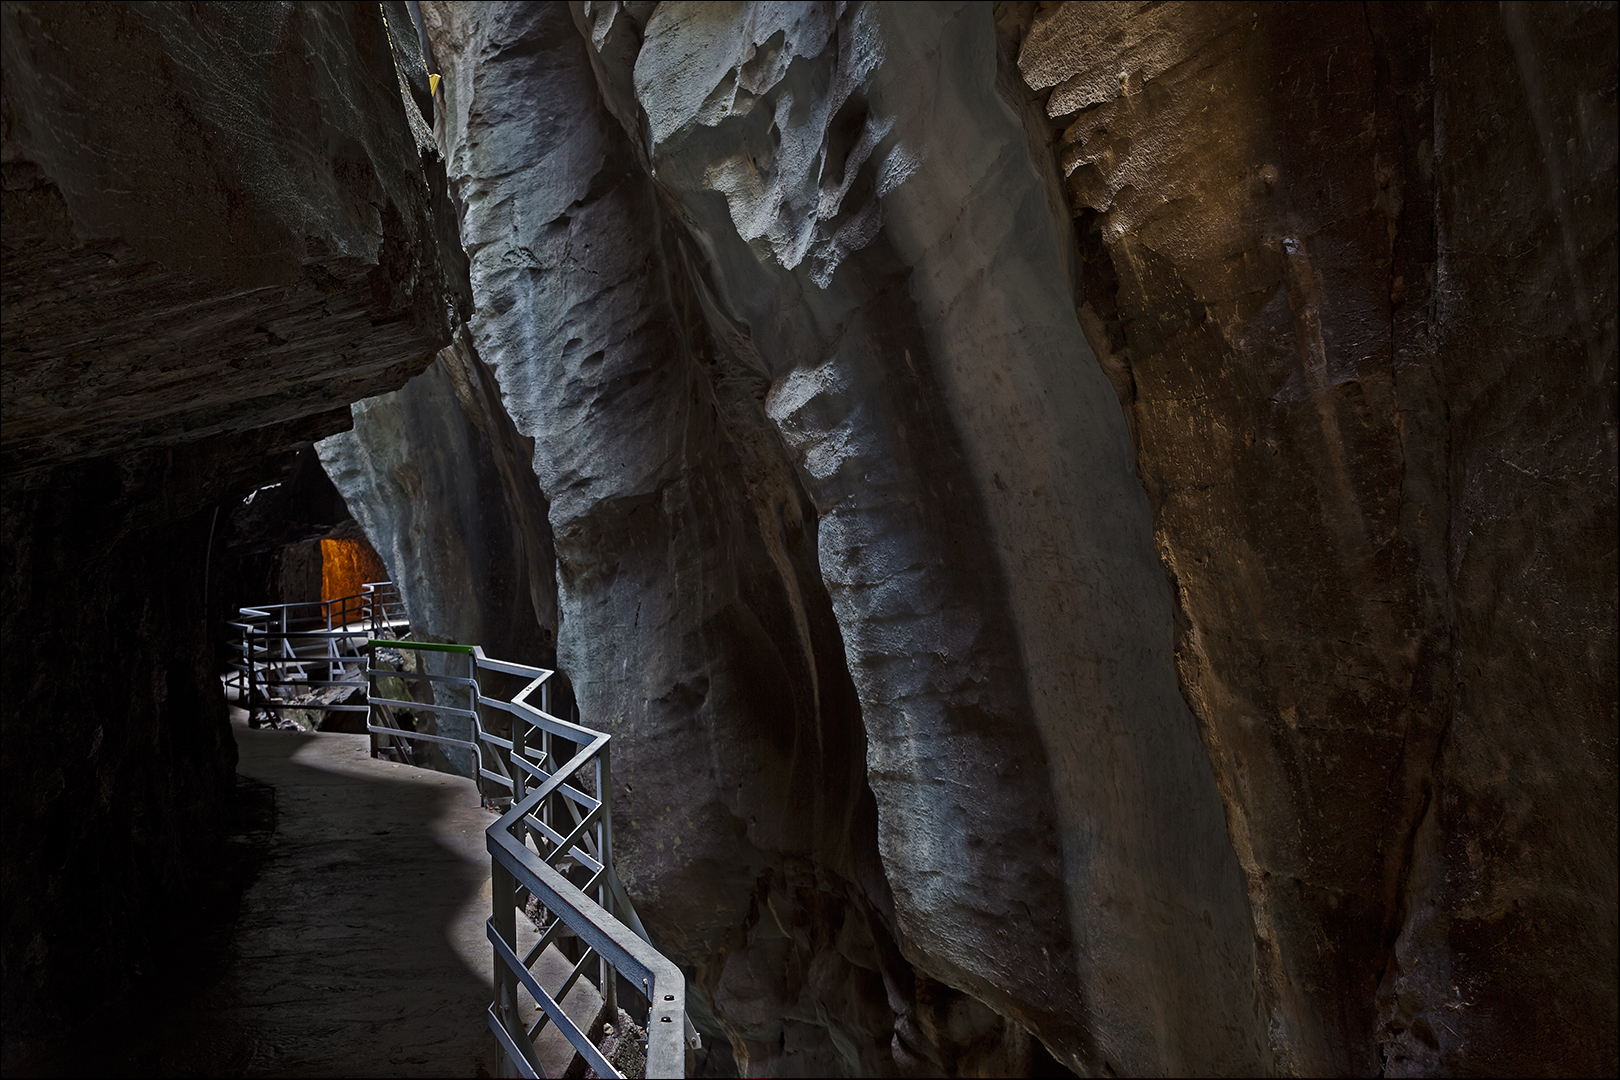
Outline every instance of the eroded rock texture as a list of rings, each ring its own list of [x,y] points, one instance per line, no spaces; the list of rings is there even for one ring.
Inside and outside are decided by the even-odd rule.
[[[423,549],[525,551],[533,587],[554,558],[558,662],[576,687],[582,719],[613,731],[620,868],[657,942],[688,969],[709,1072],[1015,1074],[1063,1065],[1082,1074],[1612,1071],[1615,1067],[1616,431],[1614,7],[586,3],[424,4],[432,66],[444,76],[434,121],[456,192],[478,305],[462,354],[531,452],[551,531],[471,542],[447,514]],[[379,460],[416,437],[366,425],[349,437]]]
[[[1614,8],[1070,4],[1031,15],[1018,66],[1046,99],[1085,264],[1083,321],[1131,416],[1160,553],[1177,589],[1177,672],[1201,723],[1246,875],[1279,1066],[1305,1072],[1601,1072],[1615,1067],[1615,19]]]
[[[805,1073],[889,1071],[890,1013],[886,976],[909,998],[914,981],[873,910],[883,895],[863,780],[864,748],[857,704],[816,562],[816,515],[761,404],[769,379],[721,350],[709,333],[674,237],[663,227],[655,188],[597,90],[584,40],[562,5],[426,5],[425,14],[445,81],[443,127],[481,303],[471,331],[521,433],[535,439],[534,471],[549,501],[557,561],[560,667],[572,680],[582,716],[625,737],[614,744],[620,869],[657,941],[688,968],[716,1015],[699,1017],[721,1054],[756,1072],[787,1056]]]
[[[546,504],[531,469],[532,441],[518,435],[500,403],[499,390],[463,330],[426,371],[398,391],[353,405],[354,429],[323,439],[316,447],[323,465],[399,585],[415,639],[481,644],[490,656],[541,664],[553,658],[557,618],[552,546]],[[466,660],[461,656],[425,652],[428,672],[466,677]],[[470,739],[470,723],[449,715],[437,719],[441,734]],[[466,709],[465,692],[434,685],[441,704]],[[466,754],[453,753],[447,766],[470,774],[472,766]]]
[[[689,967],[714,1016],[702,1018],[746,1071],[1018,1071],[1031,1065],[1031,1030],[1073,1066],[1256,1069],[1269,1060],[1242,881],[1194,721],[1174,686],[1170,598],[1153,555],[1147,503],[1132,476],[1127,428],[1073,314],[1067,222],[1054,176],[1038,167],[985,10],[670,6],[576,12],[526,5],[427,5],[427,24],[445,89],[441,121],[480,303],[471,331],[534,455],[557,543],[560,659],[586,716],[619,729],[621,862],[657,939]],[[949,43],[938,73],[919,83],[922,41]],[[1112,993],[1134,1007],[1089,1013]]]
[[[37,1066],[43,1042],[78,1038],[77,1024],[100,1019],[105,996],[123,993],[184,932],[196,876],[207,871],[231,789],[235,755],[217,679],[225,600],[218,580],[230,511],[248,490],[280,477],[298,447],[348,425],[348,402],[399,385],[446,345],[470,298],[441,163],[407,83],[426,78],[403,5],[258,5],[8,4],[0,7],[4,193],[1,249],[4,497],[4,1011],[6,1071]]]
[[[1128,433],[1073,314],[1066,238],[1015,104],[999,90],[997,44],[988,9],[973,6],[748,8],[661,5],[648,22],[632,74],[661,188],[680,206],[728,344],[772,375],[767,410],[783,431],[821,514],[820,565],[840,622],[869,740],[868,777],[878,805],[878,842],[895,896],[897,929],[907,956],[932,978],[963,988],[1028,1029],[1074,1067],[1164,1071],[1263,1068],[1267,1046],[1256,1016],[1248,913],[1196,727],[1168,671],[1172,609],[1152,552],[1147,505],[1131,475]],[[771,230],[811,205],[819,223],[794,239]]]

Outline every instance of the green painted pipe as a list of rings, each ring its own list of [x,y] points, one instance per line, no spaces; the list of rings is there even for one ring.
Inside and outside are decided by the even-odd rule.
[[[368,639],[368,646],[377,647],[470,654],[474,651],[472,646],[453,644],[381,639]]]

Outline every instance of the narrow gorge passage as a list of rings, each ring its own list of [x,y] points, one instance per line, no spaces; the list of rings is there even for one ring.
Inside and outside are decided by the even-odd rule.
[[[494,995],[488,822],[457,753],[423,748],[421,770],[371,758],[355,715],[278,698],[285,731],[244,727],[219,689],[243,606],[323,603],[387,577],[425,649],[418,674],[451,677],[473,644],[522,668],[488,677],[509,698],[527,668],[555,669],[554,710],[612,737],[600,798],[614,808],[613,868],[701,1038],[689,1076],[1614,1075],[1620,1068],[1620,17],[1616,4],[651,0],[75,4],[0,0],[0,660],[5,1075],[72,1074],[85,1058],[124,1073],[499,1075],[503,1058],[483,1012]],[[462,685],[422,680],[413,732],[468,741]]]

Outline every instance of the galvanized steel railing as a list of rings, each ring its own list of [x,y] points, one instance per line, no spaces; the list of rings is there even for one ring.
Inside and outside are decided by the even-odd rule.
[[[370,639],[366,644],[366,678],[369,712],[367,723],[373,758],[386,751],[407,764],[420,765],[417,741],[467,752],[464,763],[451,759],[452,767],[466,766],[464,772],[478,782],[480,796],[484,797],[483,766],[475,736],[477,678],[469,646],[390,639]],[[465,658],[465,674],[431,673],[390,666],[377,655],[383,649],[401,652],[449,654]],[[404,683],[428,683],[430,688],[445,687],[452,698],[465,693],[465,706],[441,703],[435,690],[432,701],[422,702],[409,697],[390,696],[378,682],[397,681],[396,695],[404,689]],[[464,739],[446,735],[436,722],[434,732],[420,731],[402,713],[461,718],[467,723],[469,737]]]
[[[686,1043],[698,1044],[686,1014],[684,977],[678,967],[653,948],[613,867],[609,735],[562,720],[548,712],[550,671],[488,659],[479,648],[473,650],[479,669],[530,678],[528,685],[509,700],[479,695],[479,701],[511,716],[511,740],[480,732],[481,739],[506,751],[511,780],[487,773],[488,780],[510,784],[513,805],[488,831],[494,911],[487,930],[496,954],[496,999],[489,1009],[489,1022],[513,1067],[525,1077],[544,1076],[532,1042],[548,1022],[554,1024],[600,1077],[622,1076],[560,1004],[593,959],[602,1015],[617,1022],[621,990],[646,1000],[645,1077],[684,1077]],[[553,993],[542,986],[532,969],[547,947],[566,933],[578,938],[580,948],[571,971]],[[530,896],[555,917],[533,945],[519,956],[515,914]],[[520,989],[528,991],[541,1014],[527,1027],[521,1020]],[[539,709],[528,701],[538,689],[543,697]]]
[[[232,664],[252,717],[256,708],[320,708],[366,712],[373,757],[383,752],[417,765],[417,742],[463,752],[484,804],[506,808],[486,834],[492,869],[493,912],[486,929],[494,951],[496,995],[486,1014],[511,1070],[522,1077],[545,1076],[534,1041],[550,1023],[601,1078],[623,1076],[592,1040],[605,1020],[615,1024],[626,995],[645,1000],[645,1077],[684,1077],[687,1047],[700,1044],[685,1010],[685,982],[678,967],[654,949],[613,867],[612,842],[610,736],[551,715],[550,670],[488,658],[481,647],[385,638],[383,632],[405,626],[398,590],[391,582],[368,583],[359,596],[307,605],[271,605],[241,609],[243,621],[228,624],[240,632],[241,663]],[[271,687],[364,686],[367,705],[315,705],[270,700]],[[376,655],[384,649],[465,658],[465,674],[453,674],[457,659],[438,674],[386,665]],[[583,1028],[561,1005],[582,976],[594,985],[602,1008]],[[417,730],[401,713],[467,720],[469,738]],[[380,682],[397,695],[406,682],[427,682],[453,699],[465,691],[466,707],[440,702],[379,693]],[[517,911],[532,912],[531,899],[550,915],[534,944],[519,949]],[[568,974],[552,989],[543,986],[536,966],[550,948],[570,962]],[[511,696],[484,692],[485,675],[529,680]],[[538,1014],[531,1024],[524,1021],[526,994]],[[327,679],[311,679],[309,668],[327,665]],[[346,665],[360,664],[360,679],[347,678]],[[351,613],[368,633],[358,642]],[[294,614],[305,607],[320,614]]]
[[[467,750],[469,767],[485,804],[510,801],[504,814],[488,831],[494,910],[486,929],[495,953],[496,1000],[488,1008],[488,1021],[513,1071],[525,1077],[545,1076],[534,1042],[548,1023],[555,1026],[599,1077],[622,1076],[592,1040],[591,1020],[582,1029],[561,1004],[583,975],[594,984],[602,1004],[597,1020],[617,1022],[622,990],[646,1000],[645,1077],[685,1076],[685,1043],[699,1044],[684,1010],[684,975],[653,948],[613,867],[609,736],[550,714],[550,670],[488,658],[481,647],[401,640],[372,640],[369,647],[463,655],[468,668],[465,676],[367,668],[374,689],[368,701],[379,713],[368,722],[376,753],[378,736],[401,744],[417,740]],[[468,693],[467,708],[376,695],[377,678],[422,681]],[[469,740],[406,729],[392,717],[396,709],[461,717],[471,722]],[[552,916],[545,930],[529,948],[519,950],[516,912],[533,898]],[[535,969],[540,957],[552,946],[567,947],[572,967],[556,988],[543,987]],[[529,679],[527,686],[509,698],[483,692],[484,673]],[[531,1024],[522,1019],[524,991],[539,1013]],[[490,709],[508,715],[509,723],[486,724]],[[488,784],[504,788],[507,795],[494,794]],[[542,704],[529,702],[538,690]]]
[[[237,635],[232,643],[237,655],[230,664],[231,672],[226,685],[235,690],[253,726],[258,726],[260,714],[292,709],[331,712],[369,713],[368,705],[276,698],[276,691],[298,693],[327,688],[367,689],[363,652],[366,641],[404,623],[404,610],[397,587],[390,582],[365,583],[360,593],[331,600],[239,608],[240,618],[225,625]]]

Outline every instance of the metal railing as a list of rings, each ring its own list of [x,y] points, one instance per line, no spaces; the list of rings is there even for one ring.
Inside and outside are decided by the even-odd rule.
[[[417,742],[440,746],[453,769],[464,763],[448,758],[453,747],[467,752],[465,774],[476,780],[482,801],[487,804],[482,776],[486,771],[479,752],[475,730],[477,694],[477,681],[471,646],[395,639],[371,639],[366,643],[367,729],[371,738],[371,756],[387,753],[410,765],[426,765]],[[433,673],[407,667],[402,658],[398,663],[386,658],[388,654],[437,653],[465,658],[465,674]],[[468,738],[445,735],[437,720],[442,717],[455,717],[467,722]],[[406,688],[406,683],[428,684],[433,700],[421,701]],[[465,693],[465,705],[441,703],[436,687],[443,687],[445,695],[454,699]],[[418,730],[416,718],[433,718],[435,731]]]
[[[506,813],[488,830],[494,911],[487,930],[495,951],[496,999],[488,1011],[490,1026],[519,1076],[544,1076],[533,1041],[549,1021],[600,1077],[622,1076],[560,1004],[580,977],[592,968],[602,1006],[599,1016],[617,1022],[622,992],[646,1001],[644,1061],[646,1077],[684,1077],[686,1044],[699,1044],[685,1010],[685,981],[678,967],[654,949],[615,871],[612,855],[610,736],[550,714],[548,670],[489,659],[476,647],[472,656],[479,670],[532,679],[508,700],[479,693],[478,700],[511,716],[509,741],[478,728],[480,740],[505,753],[511,767],[506,777],[485,771],[484,779],[510,787],[513,801]],[[577,940],[572,969],[553,993],[542,986],[533,969],[549,945],[570,934]],[[519,955],[515,912],[532,897],[554,917],[535,943]],[[541,1014],[528,1026],[521,1019],[520,987],[536,1002]],[[528,700],[538,689],[543,699],[538,709]]]
[[[494,910],[486,929],[495,953],[496,1000],[488,1008],[488,1020],[512,1070],[524,1077],[545,1076],[534,1042],[548,1023],[554,1026],[600,1077],[623,1076],[591,1038],[604,1020],[616,1022],[624,994],[646,1001],[645,1077],[685,1076],[685,1044],[700,1045],[685,1011],[685,982],[681,970],[654,949],[612,865],[610,736],[550,714],[550,670],[488,658],[481,647],[405,640],[373,640],[367,643],[373,659],[381,649],[465,657],[466,675],[431,673],[367,664],[373,754],[390,751],[415,764],[414,741],[463,750],[484,804],[510,804],[488,833]],[[466,707],[377,694],[378,682],[424,680],[453,694],[467,691]],[[406,711],[467,719],[471,731],[467,739],[416,730],[397,714]],[[602,1005],[595,1020],[582,1027],[561,1005],[582,976],[591,982]],[[531,899],[549,912],[549,925],[527,949],[518,947],[517,910],[532,912]],[[543,987],[535,968],[541,957],[555,946],[572,965],[555,989]],[[483,691],[485,674],[529,679],[521,691],[508,697]],[[525,1023],[521,991],[525,991],[539,1013],[532,1023]],[[510,719],[490,722],[491,709]],[[539,691],[540,707],[529,701]],[[491,785],[506,791],[491,796]]]
[[[624,1011],[644,1018],[645,1043],[639,1044],[646,1077],[684,1077],[687,1048],[701,1045],[685,1010],[685,979],[677,966],[655,950],[613,867],[610,736],[551,715],[551,670],[488,658],[480,647],[384,637],[407,625],[397,586],[382,582],[365,584],[361,594],[330,601],[242,608],[237,645],[242,659],[231,667],[252,720],[256,709],[306,708],[366,712],[373,758],[385,753],[411,765],[425,764],[416,744],[429,743],[448,755],[461,749],[484,804],[505,809],[486,834],[492,874],[493,911],[486,928],[494,953],[495,997],[486,1015],[511,1073],[526,1077],[545,1076],[534,1040],[551,1024],[601,1078],[626,1075],[593,1041],[605,1021],[618,1025],[622,1003],[639,997],[647,1008]],[[331,686],[365,688],[365,706],[274,700],[271,692]],[[584,1027],[562,1005],[582,977],[592,984],[602,1005]],[[549,950],[566,961],[567,973],[548,991],[536,967]],[[543,929],[534,943],[520,949],[516,914],[521,907]],[[484,692],[490,679],[528,680],[517,693]],[[444,716],[468,722],[466,739],[444,734]],[[429,683],[434,700],[421,702],[405,685]],[[424,672],[420,654],[439,654],[439,672]],[[525,1023],[525,993],[539,1015]],[[436,731],[417,730],[417,719],[429,717]],[[419,654],[414,665],[403,662],[405,653]],[[310,677],[324,665],[327,679]]]
[[[367,689],[364,651],[368,640],[405,625],[404,609],[397,587],[391,582],[364,583],[361,593],[329,600],[239,608],[239,620],[225,624],[236,635],[231,643],[235,651],[225,686],[234,691],[249,716],[250,726],[259,726],[260,714],[288,710],[313,710],[327,712],[370,713],[367,705],[345,703],[357,691]],[[326,702],[310,696],[311,692],[335,688],[350,690]]]

